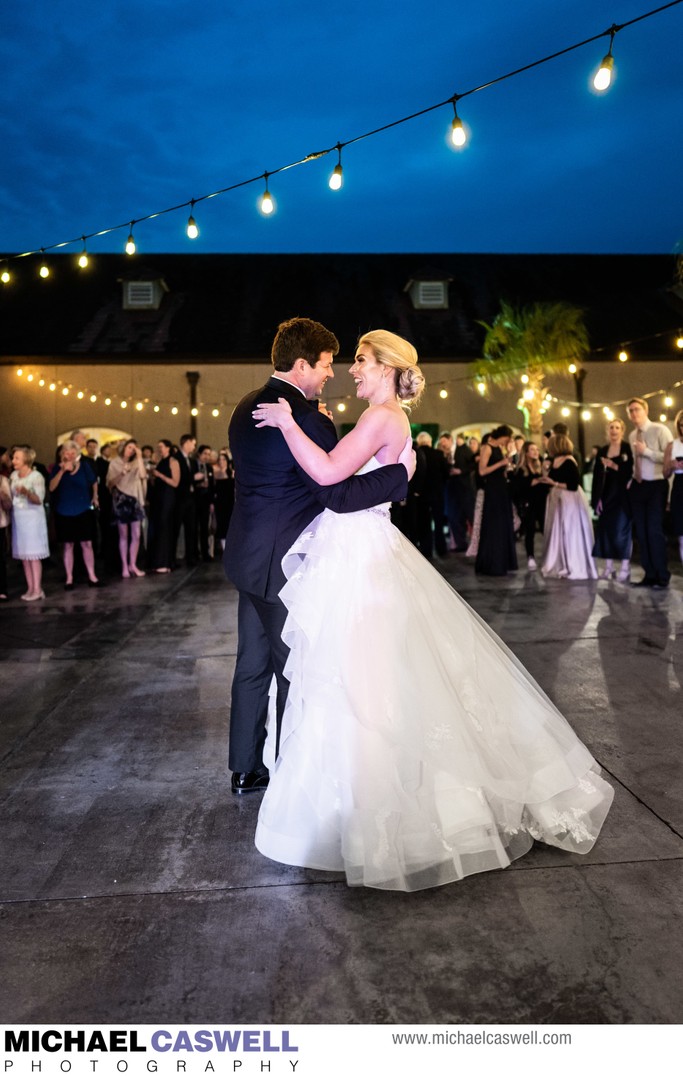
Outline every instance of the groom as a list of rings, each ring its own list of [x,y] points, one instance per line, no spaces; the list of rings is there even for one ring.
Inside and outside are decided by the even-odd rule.
[[[277,746],[288,686],[283,670],[289,650],[281,638],[287,611],[277,595],[286,581],[280,564],[284,554],[317,514],[326,507],[336,512],[352,512],[406,497],[408,476],[414,471],[414,457],[408,446],[399,462],[330,486],[319,486],[297,465],[279,429],[256,427],[251,414],[256,402],[276,402],[280,396],[289,402],[295,419],[309,437],[326,451],[331,451],[337,440],[333,422],[319,410],[317,401],[327,380],[333,377],[333,360],[340,347],[335,335],[318,322],[298,316],[280,324],[272,348],[273,375],[262,388],[245,396],[235,408],[229,427],[229,442],[235,466],[235,504],[226,540],[223,562],[226,575],[238,589],[238,648],[231,695],[229,764],[234,794],[262,791],[269,782],[263,759],[269,688],[273,673],[277,683]],[[320,601],[329,600],[321,579]],[[330,600],[343,601],[343,595],[333,595]]]

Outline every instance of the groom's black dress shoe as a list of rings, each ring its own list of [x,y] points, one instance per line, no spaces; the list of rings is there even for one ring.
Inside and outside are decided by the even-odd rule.
[[[648,577],[644,577],[644,578],[637,582],[632,582],[631,585],[633,587],[653,587],[656,581]]]
[[[238,795],[263,791],[267,788],[269,781],[269,776],[267,772],[263,771],[253,771],[249,772],[233,772],[231,780],[231,788],[233,793]]]

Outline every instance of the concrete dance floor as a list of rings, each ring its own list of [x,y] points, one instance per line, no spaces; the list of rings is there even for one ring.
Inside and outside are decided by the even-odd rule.
[[[613,582],[571,583],[521,571],[505,579],[476,579],[471,564],[455,556],[439,569],[515,651],[591,749],[616,789],[615,803],[596,848],[584,858],[540,846],[510,868],[414,895],[348,889],[341,877],[278,865],[259,856],[252,842],[260,797],[231,797],[226,763],[230,684],[236,645],[236,597],[217,564],[64,593],[57,568],[47,572],[47,601],[28,606],[16,599],[0,607],[0,797],[2,804],[0,871],[1,1020],[5,1023],[504,1023],[678,1023],[683,1021],[681,898],[683,890],[683,581],[678,567],[669,592],[637,591]]]

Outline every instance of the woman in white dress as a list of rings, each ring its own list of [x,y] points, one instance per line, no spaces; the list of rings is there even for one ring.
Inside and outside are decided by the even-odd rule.
[[[45,485],[43,477],[33,466],[36,454],[30,446],[17,446],[14,451],[12,461],[13,471],[10,477],[10,486],[12,498],[12,558],[21,560],[26,580],[27,590],[21,597],[24,601],[31,602],[45,598],[42,588],[42,560],[49,558],[48,532],[44,507]]]
[[[390,522],[388,505],[342,516],[325,510],[299,538],[282,561],[288,581],[280,594],[289,612],[283,635],[291,650],[285,671],[290,683],[278,758],[259,815],[255,844],[264,855],[282,862],[323,870],[346,871],[348,884],[411,891],[448,883],[473,873],[506,866],[539,839],[569,851],[588,852],[595,841],[611,803],[613,790],[599,775],[599,767],[558,711],[502,642]],[[298,463],[322,485],[397,460],[410,431],[402,402],[418,399],[424,384],[414,347],[393,333],[377,330],[360,338],[352,371],[358,397],[370,403],[357,425],[328,455],[308,440],[292,419],[287,403],[256,407],[257,425],[279,426]]]
[[[576,580],[597,579],[597,572],[592,554],[594,539],[590,508],[581,484],[578,466],[572,454],[574,445],[567,436],[555,434],[549,439],[548,450],[552,460],[546,479],[551,488],[547,502],[545,520],[542,575]]]

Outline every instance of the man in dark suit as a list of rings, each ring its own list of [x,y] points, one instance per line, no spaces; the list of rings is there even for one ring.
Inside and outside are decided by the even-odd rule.
[[[338,512],[356,511],[407,496],[408,468],[414,465],[409,447],[404,454],[406,460],[330,486],[318,486],[296,463],[279,430],[272,428],[257,429],[251,413],[258,402],[276,402],[281,396],[289,402],[296,421],[312,440],[329,452],[337,440],[333,422],[318,409],[317,401],[327,380],[333,377],[332,363],[340,347],[335,336],[320,323],[298,316],[280,325],[272,347],[273,375],[262,388],[245,396],[236,407],[229,425],[229,441],[235,467],[235,503],[225,544],[224,570],[239,592],[237,661],[232,685],[229,764],[232,774],[232,792],[239,794],[265,789],[269,779],[263,761],[269,686],[274,673],[277,681],[277,743],[288,686],[283,669],[289,652],[281,637],[287,612],[278,595],[286,580],[280,564],[289,547],[324,506]],[[321,587],[321,601],[325,600],[324,583]]]
[[[202,560],[207,563],[211,558],[209,552],[209,539],[211,508],[214,502],[215,485],[213,467],[211,463],[211,449],[209,445],[202,444],[198,447],[195,460],[193,462],[193,472],[192,477],[194,493],[199,551]]]
[[[180,480],[176,489],[176,495],[174,515],[175,529],[175,542],[176,548],[182,526],[184,530],[185,556],[187,566],[191,567],[197,564],[197,543],[196,510],[194,494],[194,483],[195,461],[193,457],[197,442],[195,437],[190,434],[184,434],[180,439],[179,445],[180,449],[176,457],[180,468]]]

